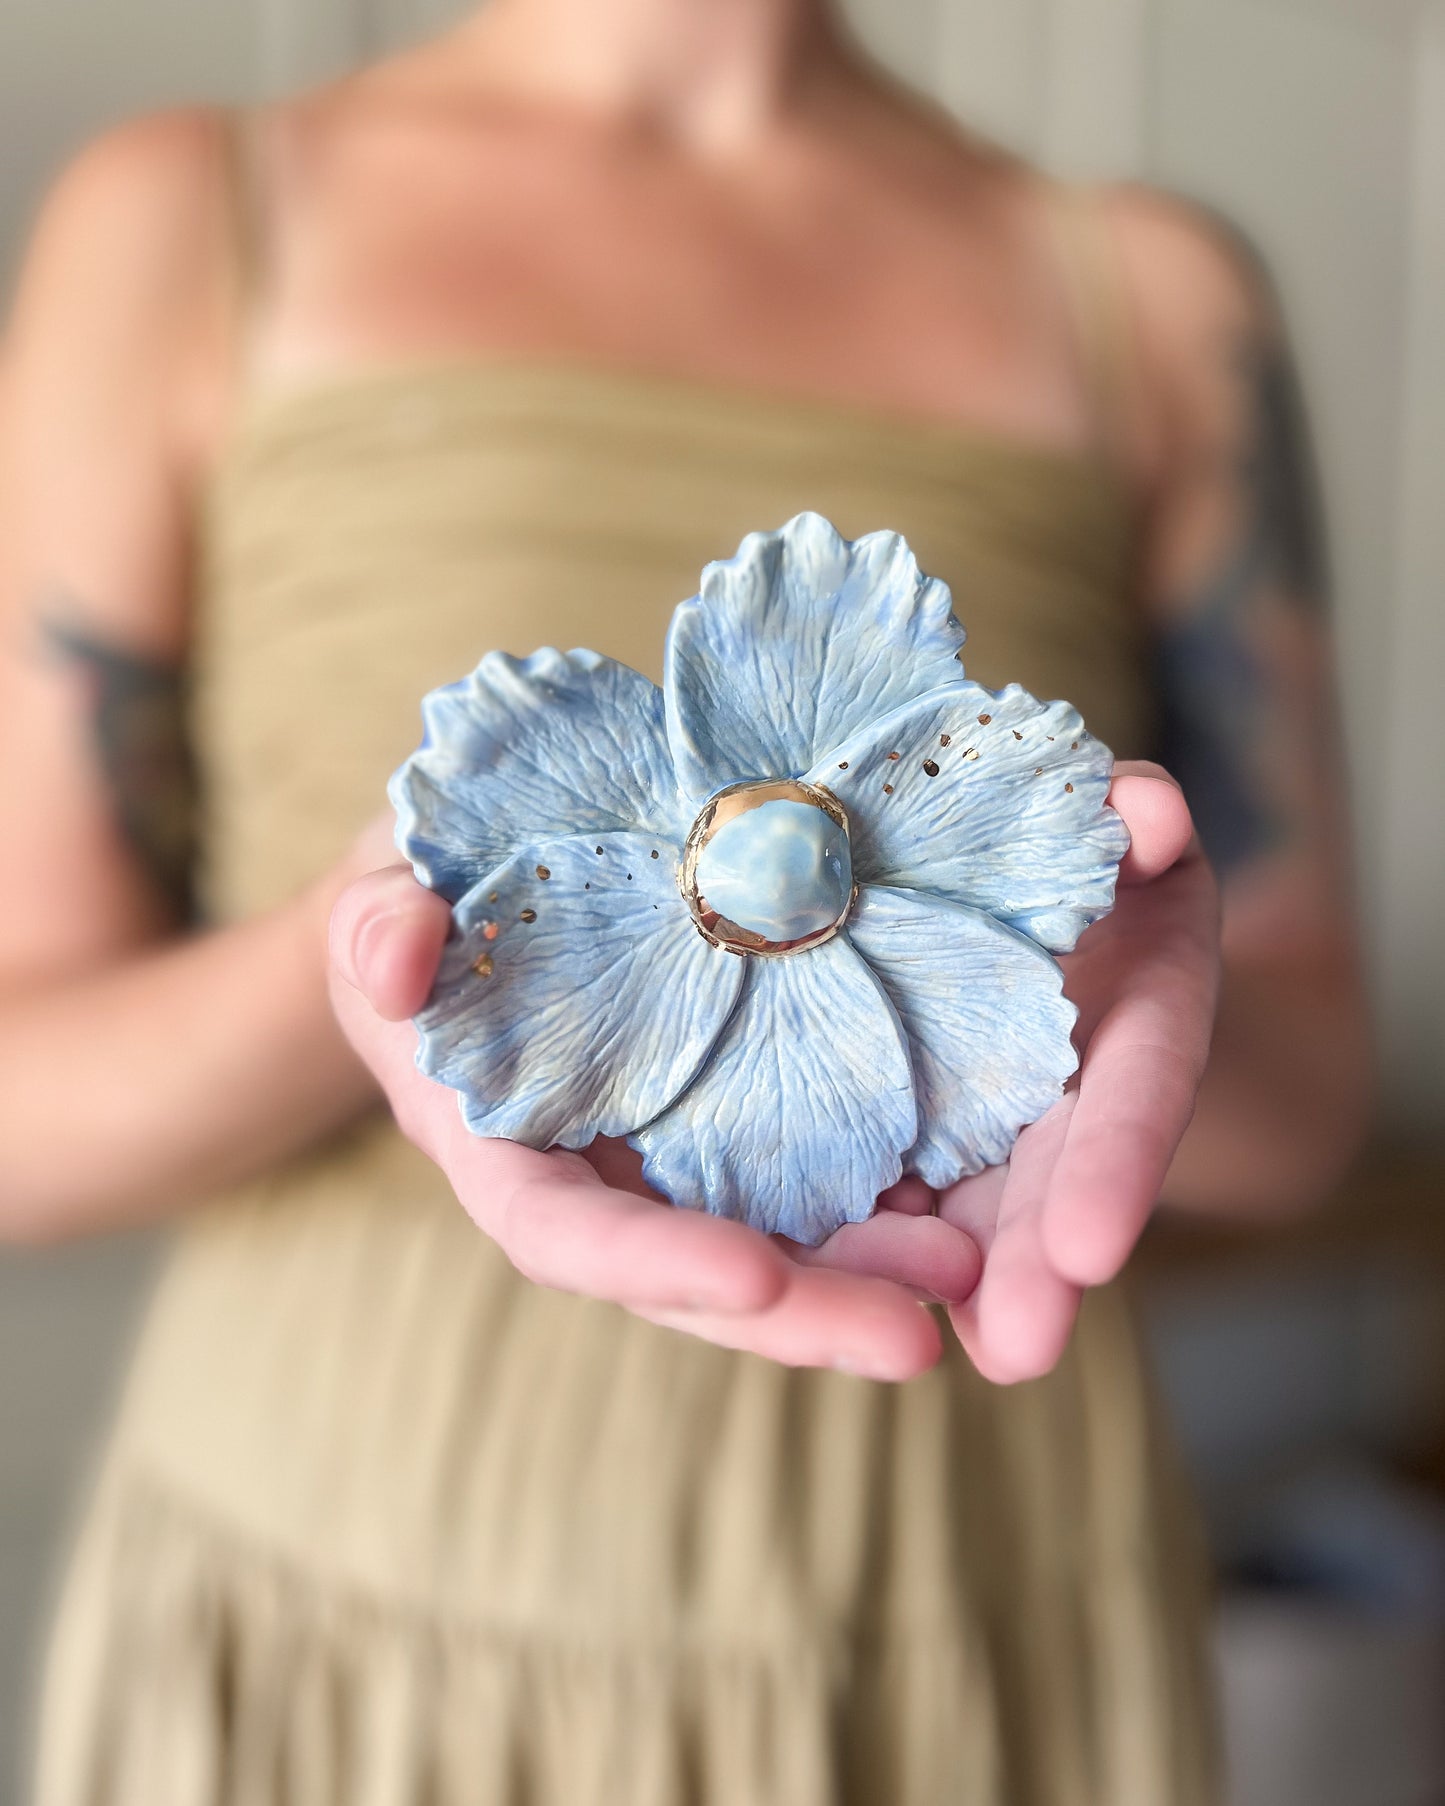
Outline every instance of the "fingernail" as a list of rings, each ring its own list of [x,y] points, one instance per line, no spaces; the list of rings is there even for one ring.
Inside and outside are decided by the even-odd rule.
[[[377,945],[396,925],[401,913],[394,909],[382,909],[364,920],[353,933],[347,953],[350,971],[345,973],[356,987],[364,992],[370,989],[369,966]]]

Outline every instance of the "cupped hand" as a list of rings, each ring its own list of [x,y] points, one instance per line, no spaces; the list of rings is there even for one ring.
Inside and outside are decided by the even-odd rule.
[[[1182,793],[1159,766],[1118,764],[1109,798],[1130,828],[1132,845],[1121,869],[1116,906],[1063,961],[1067,994],[1079,1008],[1080,1073],[1058,1104],[1020,1136],[1009,1162],[953,1186],[939,1198],[939,1215],[974,1238],[984,1255],[983,1279],[968,1300],[950,1307],[951,1320],[974,1364],[990,1379],[1006,1383],[1035,1377],[1052,1369],[1068,1341],[1084,1289],[1113,1279],[1127,1260],[1162,1190],[1170,1163],[1192,1115],[1210,1046],[1219,980],[1219,902],[1213,874],[1199,846]]]
[[[1176,785],[1155,767],[1119,766],[1112,797],[1133,835],[1116,910],[1066,962],[1069,993],[1081,1007],[1082,1082],[1020,1139],[1012,1160],[937,1197],[917,1179],[904,1179],[881,1198],[878,1213],[809,1250],[736,1223],[666,1206],[641,1180],[640,1160],[623,1142],[599,1141],[584,1153],[541,1152],[467,1131],[452,1092],[417,1071],[411,1017],[427,998],[450,919],[449,907],[397,863],[358,879],[341,896],[331,921],[332,1001],[345,1034],[378,1080],[404,1133],[444,1170],[464,1208],[525,1276],[539,1283],[616,1302],[645,1318],[778,1360],[900,1380],[928,1369],[942,1352],[937,1325],[919,1299],[947,1302],[954,1325],[979,1368],[993,1379],[1018,1379],[1052,1366],[1067,1339],[1081,1287],[1117,1271],[1143,1223],[1192,1107],[1212,1022],[1217,940],[1213,886]]]
[[[383,1089],[402,1131],[445,1172],[465,1210],[526,1277],[540,1284],[618,1303],[647,1319],[790,1364],[829,1367],[882,1379],[905,1379],[932,1367],[941,1352],[940,1330],[918,1299],[962,1300],[977,1282],[980,1256],[971,1237],[932,1214],[933,1194],[917,1180],[905,1179],[886,1194],[874,1219],[839,1231],[823,1248],[806,1251],[738,1223],[668,1206],[642,1182],[640,1158],[622,1141],[597,1140],[585,1153],[541,1152],[507,1141],[474,1137],[463,1124],[454,1092],[422,1076],[414,1064],[416,1034],[409,1021],[429,992],[450,919],[447,903],[417,883],[406,866],[394,865],[355,881],[339,898],[331,922],[331,999],[342,1028]]]

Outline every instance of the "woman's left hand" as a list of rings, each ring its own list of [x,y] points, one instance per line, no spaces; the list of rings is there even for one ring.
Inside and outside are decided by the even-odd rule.
[[[1080,1009],[1081,1073],[1058,1104],[1020,1136],[1009,1162],[954,1185],[937,1201],[940,1218],[971,1236],[983,1253],[982,1279],[970,1299],[949,1309],[953,1324],[974,1364],[990,1379],[1007,1383],[1035,1377],[1052,1369],[1069,1339],[1083,1289],[1113,1279],[1127,1260],[1162,1190],[1173,1156],[1189,1124],[1209,1052],[1220,973],[1219,901],[1213,873],[1199,846],[1181,791],[1161,768],[1145,764],[1117,765],[1109,798],[1129,826],[1132,844],[1121,871],[1116,906],[1063,961],[1067,993]]]

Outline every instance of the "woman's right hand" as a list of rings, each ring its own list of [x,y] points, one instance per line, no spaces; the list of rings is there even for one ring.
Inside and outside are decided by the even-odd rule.
[[[971,1237],[932,1214],[933,1196],[916,1180],[901,1181],[870,1221],[843,1229],[819,1250],[800,1250],[739,1223],[669,1206],[641,1181],[641,1160],[621,1141],[598,1141],[584,1153],[540,1152],[508,1141],[474,1137],[461,1120],[455,1092],[427,1078],[415,1067],[416,1033],[409,1020],[427,998],[451,916],[446,902],[420,885],[406,866],[394,865],[355,881],[340,897],[330,923],[332,1003],[345,1034],[383,1088],[403,1133],[442,1168],[463,1206],[525,1277],[541,1284],[615,1302],[647,1319],[789,1364],[828,1367],[880,1379],[903,1380],[932,1367],[941,1353],[940,1331],[919,1296],[958,1302],[973,1290],[979,1274],[979,1254]]]

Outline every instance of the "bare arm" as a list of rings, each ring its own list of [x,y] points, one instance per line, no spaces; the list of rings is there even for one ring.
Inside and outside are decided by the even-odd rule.
[[[268,917],[208,934],[188,930],[193,785],[186,749],[183,676],[189,632],[190,526],[197,480],[222,402],[228,295],[220,142],[213,121],[180,115],[127,128],[87,151],[61,182],[40,219],[0,356],[0,765],[9,775],[0,803],[0,1236],[40,1239],[159,1214],[272,1162],[349,1116],[373,1093],[333,1025],[323,982],[325,919],[345,873]]]
[[[1142,356],[1160,405],[1156,421],[1158,465],[1143,587],[1156,642],[1163,761],[1181,781],[1223,889],[1225,972],[1213,1051],[1194,1120],[1171,1170],[1166,1198],[1189,1209],[1244,1216],[1286,1215],[1319,1199],[1340,1175],[1361,1140],[1370,1102],[1369,1040],[1352,909],[1345,781],[1333,686],[1325,547],[1308,431],[1288,344],[1269,280],[1246,247],[1216,222],[1156,196],[1122,196],[1116,222],[1138,303]]]

